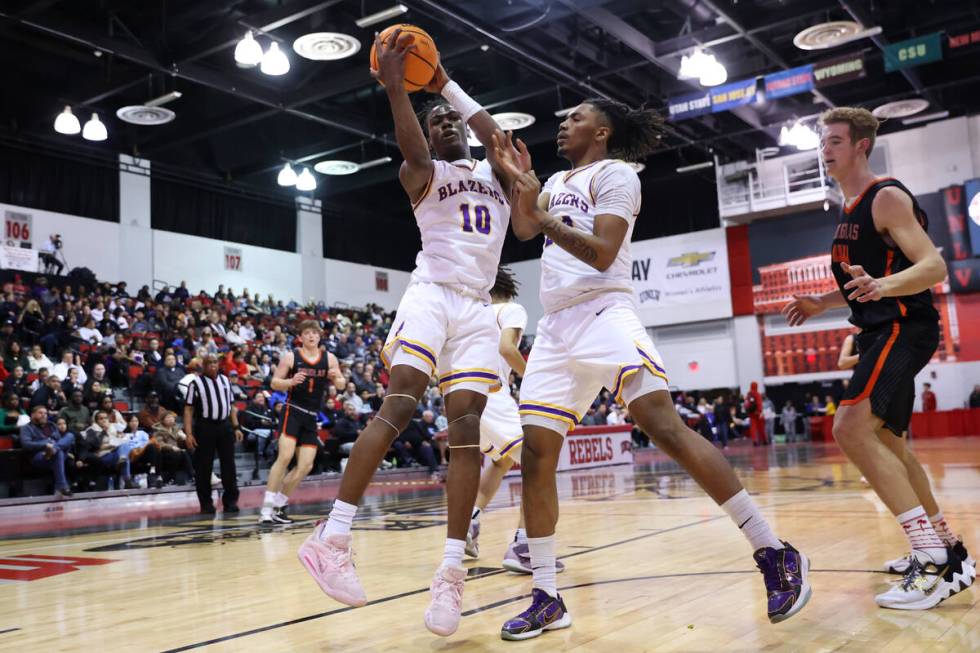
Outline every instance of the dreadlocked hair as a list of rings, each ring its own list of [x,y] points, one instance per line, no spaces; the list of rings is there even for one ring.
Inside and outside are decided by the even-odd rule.
[[[496,279],[494,285],[490,290],[490,294],[508,299],[512,299],[518,295],[518,290],[520,285],[515,278],[512,270],[506,266],[499,266],[497,272]]]
[[[664,133],[662,117],[655,110],[646,108],[632,109],[622,103],[602,98],[594,98],[583,101],[605,116],[609,122],[612,130],[607,147],[608,152],[614,157],[629,161],[636,161],[644,158],[659,146]]]
[[[443,106],[451,106],[443,97],[434,97],[425,103],[421,109],[416,114],[425,134],[428,135],[428,118],[431,112],[438,107]]]

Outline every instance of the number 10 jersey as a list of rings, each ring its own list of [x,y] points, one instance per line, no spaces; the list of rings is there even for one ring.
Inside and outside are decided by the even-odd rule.
[[[451,162],[434,160],[432,175],[421,197],[413,206],[422,241],[422,248],[417,257],[412,280],[460,287],[485,300],[489,300],[489,290],[494,285],[501,252],[510,218],[509,202],[488,161],[460,160]]]

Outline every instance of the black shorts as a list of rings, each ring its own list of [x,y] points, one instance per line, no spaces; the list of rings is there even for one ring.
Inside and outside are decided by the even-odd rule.
[[[319,446],[320,442],[318,432],[316,416],[308,412],[286,404],[284,411],[284,416],[280,436],[294,439],[299,446]]]
[[[908,429],[913,409],[915,392],[914,378],[931,359],[937,349],[939,341],[939,323],[930,321],[909,320],[893,322],[871,330],[864,331],[856,335],[857,347],[860,358],[841,400],[841,406],[854,405],[865,399],[869,399],[872,413],[884,421],[884,426],[899,436]]]

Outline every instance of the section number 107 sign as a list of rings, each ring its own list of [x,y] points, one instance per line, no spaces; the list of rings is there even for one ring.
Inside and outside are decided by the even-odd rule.
[[[242,263],[242,251],[240,248],[224,247],[224,270],[240,271]]]

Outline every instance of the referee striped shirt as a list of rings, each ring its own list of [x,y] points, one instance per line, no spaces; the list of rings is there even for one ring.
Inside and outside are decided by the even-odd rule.
[[[197,412],[197,417],[212,421],[225,421],[229,416],[234,402],[230,382],[226,376],[220,373],[213,379],[204,375],[197,376],[189,384],[186,397],[186,405],[193,406]]]

